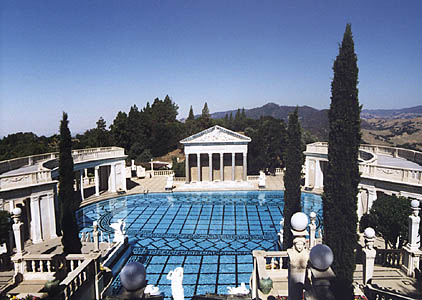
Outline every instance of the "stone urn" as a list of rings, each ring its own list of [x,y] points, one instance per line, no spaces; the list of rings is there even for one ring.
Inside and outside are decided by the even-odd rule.
[[[259,281],[259,288],[263,294],[269,294],[273,286],[273,282],[271,278],[267,277],[269,278],[261,278]]]

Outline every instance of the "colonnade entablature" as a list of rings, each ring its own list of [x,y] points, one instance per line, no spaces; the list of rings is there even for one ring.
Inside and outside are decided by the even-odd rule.
[[[248,143],[252,140],[248,137],[217,125],[186,138],[181,141],[184,146],[186,174],[186,183],[206,181],[210,182],[215,181],[247,181],[247,161]]]
[[[6,210],[10,212],[16,207],[20,207],[23,211],[24,227],[24,237],[31,239],[34,244],[56,237],[57,186],[59,173],[58,166],[59,153],[48,153],[9,160],[0,162],[0,210]],[[94,175],[94,185],[95,195],[100,195],[101,190],[108,190],[109,192],[126,191],[126,181],[125,162],[126,156],[123,148],[115,147],[103,147],[99,148],[73,150],[72,155],[74,162],[75,182],[83,201],[86,182],[88,178],[88,168]]]

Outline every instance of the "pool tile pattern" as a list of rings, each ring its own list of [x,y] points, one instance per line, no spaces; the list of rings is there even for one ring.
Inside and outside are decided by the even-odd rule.
[[[78,210],[77,217],[81,232],[92,232],[92,222],[98,220],[100,229],[107,238],[113,239],[113,231],[109,225],[123,218],[126,224],[126,232],[133,247],[132,254],[128,261],[139,261],[146,266],[148,284],[158,285],[167,298],[171,297],[170,281],[166,277],[168,272],[180,266],[184,268],[183,284],[186,298],[191,298],[194,294],[215,293],[227,293],[227,286],[237,286],[244,282],[248,285],[252,270],[252,249],[277,250],[277,234],[283,210],[283,191],[261,192],[209,192],[135,195],[116,198],[93,204]],[[322,205],[320,196],[308,194],[302,194],[302,206],[307,214],[314,210],[319,216],[319,220],[322,213]],[[116,295],[121,290],[120,279],[118,275],[113,282],[113,291]]]

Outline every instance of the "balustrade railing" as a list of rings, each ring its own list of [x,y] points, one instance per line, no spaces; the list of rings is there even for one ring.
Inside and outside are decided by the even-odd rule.
[[[247,177],[247,181],[258,181],[259,177],[259,175],[248,175]]]
[[[273,290],[275,295],[287,295],[288,283],[288,279],[287,260],[288,258],[287,251],[269,251],[256,250],[252,251],[253,259],[253,271],[251,281],[252,299],[256,298],[265,299],[266,297],[259,289],[259,280],[262,278],[271,278],[273,282]]]
[[[170,176],[174,175],[174,171],[172,170],[154,170],[154,176]]]
[[[387,267],[389,267],[400,268],[402,261],[403,257],[403,253],[402,249],[377,249],[376,253],[375,264],[381,265]]]
[[[4,176],[0,178],[0,190],[19,187],[24,186],[33,185],[47,182],[51,181],[51,172],[48,170],[42,170],[30,173],[15,175]]]
[[[91,279],[94,279],[95,269],[95,259],[89,258],[80,263],[75,269],[68,273],[66,277],[60,284],[63,288],[63,295],[65,300],[69,299],[77,292],[79,288],[81,288],[83,284]]]
[[[186,181],[186,177],[174,177],[174,181],[178,181],[185,182]]]

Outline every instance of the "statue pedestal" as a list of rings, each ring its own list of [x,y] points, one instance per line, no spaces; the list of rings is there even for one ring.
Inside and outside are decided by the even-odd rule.
[[[407,275],[407,276],[414,277],[415,275],[415,269],[419,269],[420,259],[421,255],[422,257],[422,251],[418,249],[412,248],[407,245],[402,249],[404,250],[403,261],[401,268]]]
[[[363,283],[366,284],[371,280],[373,275],[374,269],[374,264],[376,255],[376,251],[373,247],[372,249],[365,248],[361,251],[363,251]]]

